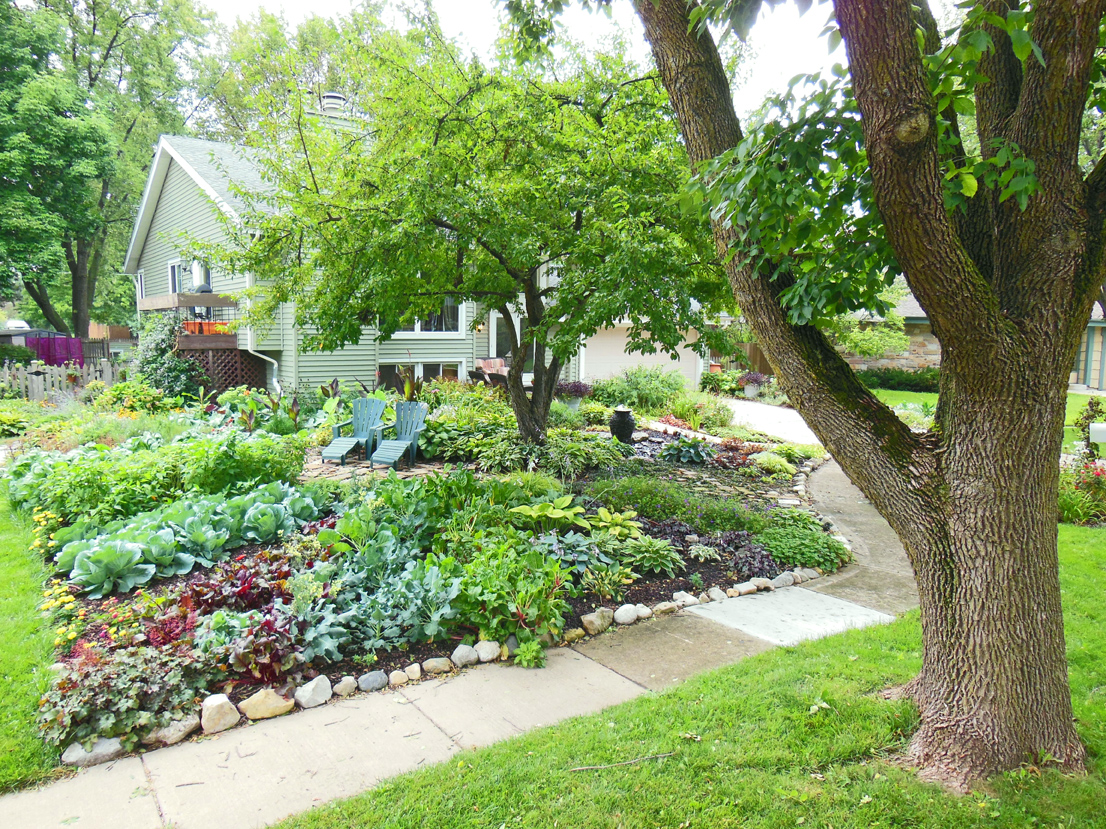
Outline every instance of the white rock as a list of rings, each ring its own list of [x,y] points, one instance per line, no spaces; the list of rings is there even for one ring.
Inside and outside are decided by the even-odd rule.
[[[478,664],[480,660],[478,652],[471,645],[459,644],[450,657],[452,662],[458,667],[462,668]]]
[[[478,656],[481,663],[493,662],[499,659],[501,652],[501,646],[497,641],[483,640],[477,642],[474,648]]]
[[[711,587],[708,591],[708,595],[712,601],[720,601],[727,598],[726,592],[717,587]]]
[[[831,537],[838,541],[847,549],[851,550],[851,543],[847,538],[840,534],[837,534]]]
[[[789,572],[783,572],[773,579],[772,583],[774,587],[779,588],[791,586],[795,583],[794,576]]]
[[[777,502],[779,506],[800,506],[802,503],[802,501],[798,499],[786,498],[779,498]]]
[[[351,676],[344,676],[334,687],[334,693],[339,696],[346,697],[357,691],[358,687],[357,680]]]
[[[758,589],[756,584],[751,581],[748,581],[735,585],[733,589],[741,596],[752,594],[757,592]]]
[[[703,591],[698,597],[698,603],[703,604],[710,603],[712,600],[711,596],[707,592]]]
[[[196,714],[191,714],[166,726],[156,729],[142,739],[144,745],[175,745],[200,728],[200,718]]]
[[[409,682],[409,678],[405,671],[396,670],[389,673],[389,685],[393,687],[399,687],[405,685]]]
[[[91,750],[86,751],[79,742],[72,743],[62,755],[61,762],[65,765],[84,767],[96,765],[116,759],[125,753],[119,738],[102,738],[97,739]]]
[[[763,578],[753,578],[749,581],[759,590],[766,590],[770,591],[775,590],[775,587],[771,580]]]
[[[624,604],[614,611],[613,620],[617,625],[629,625],[635,623],[638,619],[638,612],[635,605],[628,604]]]
[[[681,608],[700,604],[699,599],[684,591],[676,591],[673,595],[673,601],[677,606]]]
[[[636,604],[635,608],[637,612],[637,616],[639,620],[647,619],[653,617],[653,610],[644,604]]]
[[[239,704],[239,711],[251,720],[258,720],[276,717],[287,713],[294,708],[293,700],[285,698],[269,687],[258,691]]]
[[[802,584],[805,580],[800,569],[794,569],[796,570],[790,571],[793,578],[793,584]]]
[[[411,681],[416,681],[422,678],[422,667],[417,663],[413,663],[405,667],[404,671]]]
[[[652,609],[655,616],[669,615],[674,613],[679,609],[679,605],[674,602],[662,602],[655,605]]]
[[[229,729],[238,723],[241,717],[238,710],[225,694],[217,694],[209,696],[203,700],[201,707],[201,724],[205,734],[213,734]]]
[[[802,574],[805,580],[812,580],[816,579],[820,577],[820,573],[816,570],[812,568],[802,568]]]
[[[333,694],[330,680],[324,675],[320,675],[297,689],[294,696],[296,704],[305,709],[312,708],[327,702]]]

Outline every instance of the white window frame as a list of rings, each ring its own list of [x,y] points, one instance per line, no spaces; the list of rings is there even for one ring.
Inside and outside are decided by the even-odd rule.
[[[464,382],[468,380],[467,358],[462,357],[450,356],[434,357],[421,357],[417,360],[408,361],[394,360],[383,360],[377,364],[378,370],[385,366],[405,367],[411,365],[415,366],[415,374],[417,378],[422,378],[425,364],[458,364],[458,382]]]
[[[141,299],[146,297],[145,288],[144,272],[142,268],[137,271],[138,293],[138,297]]]
[[[396,331],[390,339],[453,340],[465,340],[468,335],[468,315],[467,310],[468,302],[458,302],[458,330],[454,332],[422,332],[421,327],[422,322],[416,319],[414,331]],[[404,363],[395,363],[399,365],[407,365]],[[453,358],[448,362],[455,362]]]
[[[180,293],[180,281],[183,274],[183,268],[181,260],[172,260],[167,263],[168,291],[169,294]],[[175,279],[174,276],[174,267],[177,269]]]

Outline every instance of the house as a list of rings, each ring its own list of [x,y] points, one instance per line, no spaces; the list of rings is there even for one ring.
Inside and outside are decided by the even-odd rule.
[[[933,332],[926,313],[912,293],[908,293],[896,306],[895,312],[904,319],[904,332],[909,338],[910,343],[907,351],[899,353],[889,353],[877,358],[849,355],[845,355],[849,364],[858,369],[891,367],[912,370],[940,365],[941,355],[940,345]],[[1096,303],[1093,308],[1091,318],[1083,335],[1077,357],[1070,376],[1070,384],[1106,391],[1106,322],[1101,305]]]
[[[254,284],[251,276],[218,273],[200,261],[185,261],[179,254],[184,233],[213,244],[227,239],[219,213],[236,220],[243,206],[230,183],[245,191],[263,193],[267,187],[248,148],[188,137],[163,135],[156,148],[125,260],[125,272],[136,278],[139,313],[174,310],[185,316],[186,335],[181,337],[177,348],[200,363],[221,388],[242,384],[290,389],[318,386],[335,378],[366,383],[389,382],[403,366],[414,365],[416,373],[428,379],[441,376],[465,379],[480,359],[507,356],[507,341],[497,311],[490,314],[486,325],[472,326],[479,310],[475,303],[447,304],[441,312],[380,343],[373,328],[365,327],[360,343],[332,351],[304,350],[304,338],[311,333],[296,324],[294,305],[283,304],[266,330],[241,327],[233,332],[225,325],[240,318],[236,295]],[[647,355],[626,352],[627,327],[615,326],[591,337],[564,370],[565,380],[594,379],[614,376],[630,365],[652,364],[677,367],[693,387],[708,364],[688,346],[682,347],[677,361],[663,354]]]

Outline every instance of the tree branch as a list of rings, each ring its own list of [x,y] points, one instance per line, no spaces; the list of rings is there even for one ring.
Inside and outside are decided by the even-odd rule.
[[[927,312],[938,339],[975,342],[975,357],[988,365],[1002,345],[1006,329],[995,294],[967,254],[946,211],[937,148],[934,102],[917,44],[910,0],[889,2],[836,0],[837,18],[844,36],[857,101],[861,111],[875,198],[898,261],[910,287]]]

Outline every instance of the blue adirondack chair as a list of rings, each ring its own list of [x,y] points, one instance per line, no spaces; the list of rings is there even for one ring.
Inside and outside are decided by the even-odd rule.
[[[427,404],[410,401],[400,401],[395,404],[396,422],[385,425],[383,430],[394,429],[396,434],[395,439],[382,441],[377,450],[372,456],[373,465],[380,463],[389,465],[394,464],[405,451],[409,453],[410,463],[414,465],[417,452],[419,435],[423,431],[428,410]]]
[[[322,452],[323,459],[339,460],[344,464],[345,456],[355,449],[360,449],[367,460],[383,431],[382,415],[386,406],[386,401],[375,398],[355,398],[352,404],[352,418],[333,426],[333,440]],[[341,429],[345,426],[352,426],[352,435],[348,437],[341,437]]]

